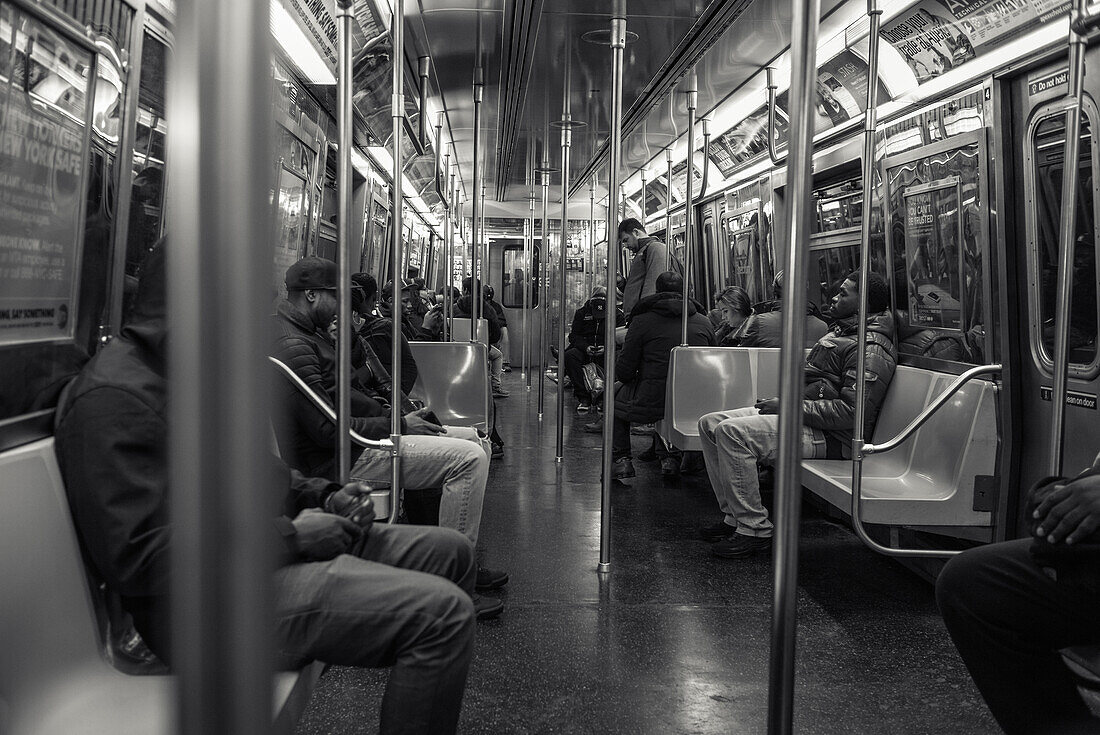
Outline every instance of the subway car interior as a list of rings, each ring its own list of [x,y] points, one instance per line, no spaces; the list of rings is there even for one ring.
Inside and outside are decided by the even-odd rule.
[[[1100,159],[1090,145],[1100,97],[1100,8],[1075,0],[0,0],[0,648],[0,733],[1100,733],[1100,566],[1099,265]]]

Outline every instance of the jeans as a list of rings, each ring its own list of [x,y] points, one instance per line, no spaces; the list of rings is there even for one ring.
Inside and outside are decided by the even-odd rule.
[[[778,415],[763,415],[754,407],[708,413],[700,418],[698,425],[707,472],[720,507],[725,515],[724,522],[743,535],[753,537],[772,537],[773,527],[761,500],[757,464],[773,465],[778,447]],[[826,456],[825,436],[818,430],[803,426],[802,431],[802,456],[807,459]]]
[[[503,368],[503,354],[497,346],[491,345],[488,350],[489,367],[491,386],[494,391],[498,391],[502,389],[502,383],[501,383]]]
[[[510,357],[510,340],[508,327],[502,326],[501,330],[502,334],[499,344],[499,348],[503,357],[503,364],[510,366],[511,362]]]
[[[612,450],[612,457],[614,461],[632,458],[632,453],[630,427],[630,421],[616,414],[613,419]]]
[[[1100,720],[1092,719],[1076,688],[1075,680],[1061,659],[1057,649],[1071,646],[1100,644],[1100,568],[1072,579],[1054,579],[1033,561],[1028,551],[1030,538],[974,548],[953,558],[945,567],[936,581],[936,599],[948,630],[977,687],[1005,733],[1051,734],[1100,733]]]
[[[375,525],[348,553],[324,562],[294,564],[277,570],[274,579],[277,645],[282,663],[300,666],[312,659],[339,665],[367,667],[392,667],[381,708],[381,733],[455,733],[474,642],[475,618],[471,597],[476,576],[473,548],[463,536],[449,529],[403,526]]]
[[[401,481],[403,487],[411,489],[442,488],[439,519],[440,526],[457,530],[476,545],[490,460],[483,443],[445,436],[410,435],[401,437]],[[385,450],[366,448],[352,468],[350,476],[354,479],[370,482],[388,482],[391,478],[391,457]]]

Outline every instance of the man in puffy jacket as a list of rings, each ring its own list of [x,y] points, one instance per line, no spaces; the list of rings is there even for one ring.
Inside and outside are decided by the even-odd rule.
[[[781,304],[783,288],[784,272],[779,270],[773,280],[774,301],[756,306],[752,315],[744,326],[738,345],[742,347],[782,347],[782,315]],[[804,345],[808,350],[829,330],[826,323],[819,317],[813,304],[808,304],[805,320]]]
[[[474,552],[467,538],[451,529],[373,524],[373,507],[357,482],[345,486],[292,472],[271,457],[271,464],[256,468],[254,481],[271,487],[270,507],[222,521],[226,532],[271,518],[272,550],[280,553],[270,583],[273,618],[268,622],[281,665],[298,667],[313,659],[340,665],[393,668],[382,706],[381,733],[442,733],[455,732],[474,641],[474,614],[470,601],[475,579]],[[120,600],[149,648],[171,666],[174,662],[171,637],[172,546],[187,540],[173,531],[167,449],[169,428],[163,249],[161,245],[148,256],[137,290],[133,316],[117,338],[100,350],[74,381],[57,413],[56,450],[76,530],[90,567]],[[179,396],[178,400],[203,400],[202,396]]]
[[[567,375],[572,383],[574,394],[578,402],[577,411],[585,414],[591,409],[593,398],[585,386],[584,377],[584,365],[594,362],[602,366],[607,303],[606,290],[602,287],[597,287],[587,301],[575,311],[568,339],[569,343],[564,355],[565,369]],[[622,309],[616,308],[616,325],[620,325],[625,321]]]
[[[770,550],[773,528],[760,497],[758,464],[770,465],[775,459],[779,439],[778,398],[768,398],[752,407],[706,414],[698,421],[708,475],[725,518],[701,529],[704,539],[719,542],[711,549],[714,555],[730,559]],[[859,273],[851,273],[831,302],[835,326],[812,347],[806,363],[803,408],[802,454],[805,459],[849,457],[855,411],[858,340]],[[896,353],[893,341],[894,329],[888,286],[884,279],[873,273],[869,275],[866,361],[864,378],[866,390],[865,434],[870,436],[896,366]]]
[[[681,344],[684,307],[682,298],[683,278],[675,272],[665,272],[658,277],[656,284],[657,292],[640,300],[635,307],[623,348],[616,361],[615,378],[621,384],[616,393],[612,447],[613,460],[612,479],[620,479],[635,476],[630,438],[630,423],[650,423],[664,417],[665,392],[671,349]],[[690,300],[687,305],[688,315],[688,344],[693,346],[714,345],[713,329],[705,314]],[[662,460],[662,471],[666,461],[679,468],[679,457]]]

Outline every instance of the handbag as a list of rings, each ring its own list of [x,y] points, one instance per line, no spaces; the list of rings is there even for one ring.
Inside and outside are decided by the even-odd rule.
[[[584,387],[593,399],[603,394],[605,384],[603,371],[601,367],[595,363],[586,363],[582,368]]]

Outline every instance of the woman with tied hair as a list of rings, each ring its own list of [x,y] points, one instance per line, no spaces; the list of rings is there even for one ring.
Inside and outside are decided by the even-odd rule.
[[[716,331],[715,336],[717,344],[724,347],[739,346],[752,315],[752,302],[746,290],[739,286],[732,286],[727,288],[719,295],[716,308],[721,314],[723,323]]]

